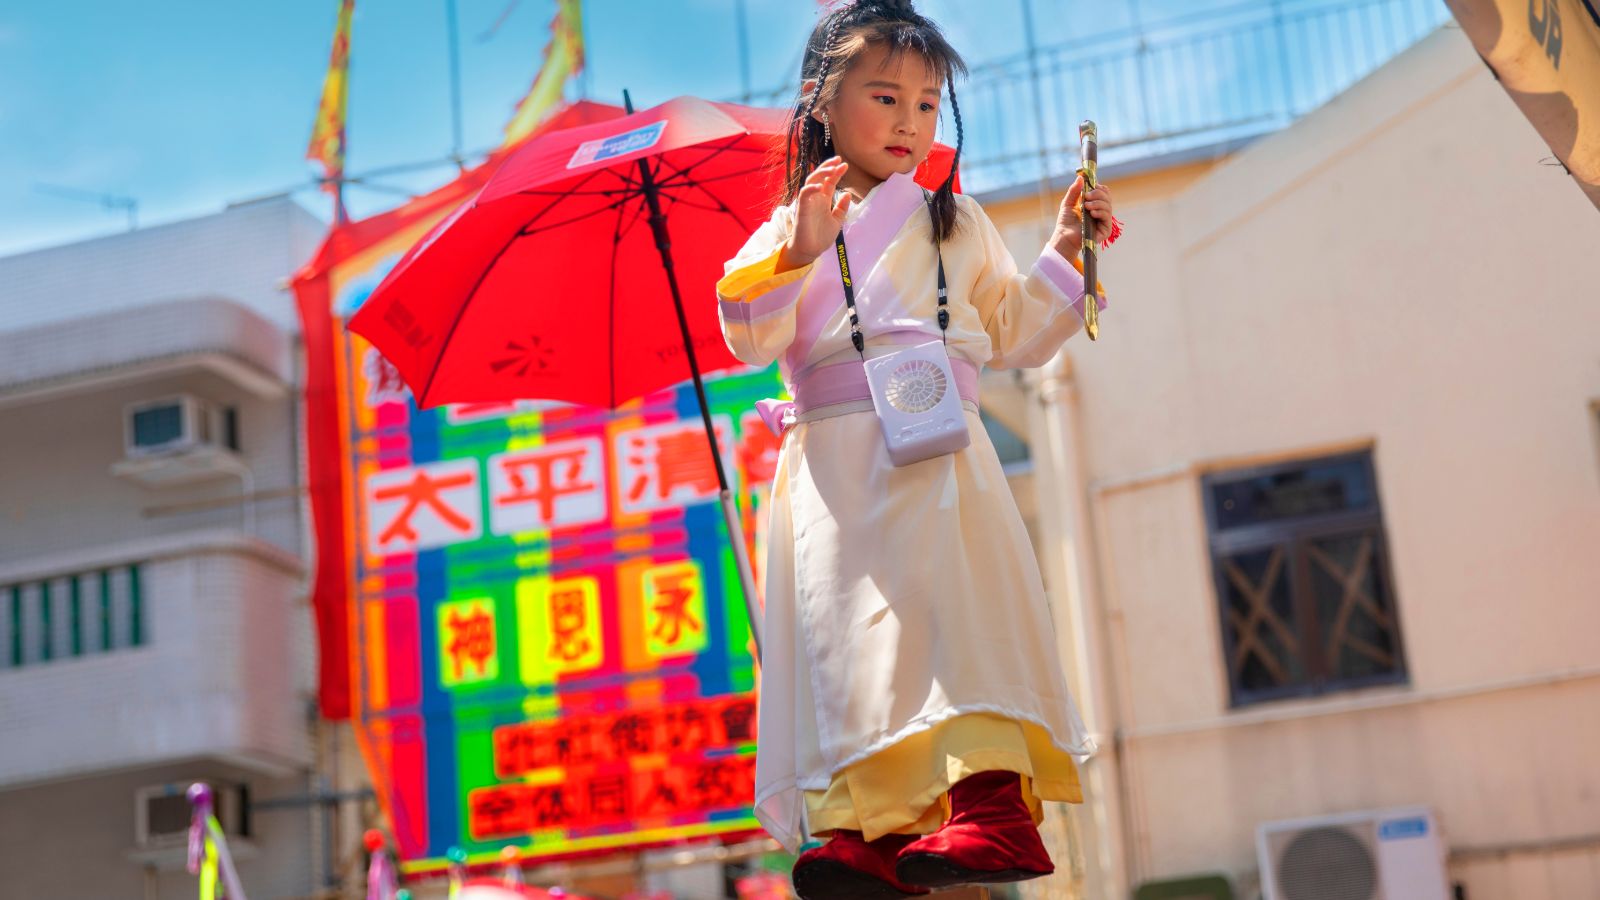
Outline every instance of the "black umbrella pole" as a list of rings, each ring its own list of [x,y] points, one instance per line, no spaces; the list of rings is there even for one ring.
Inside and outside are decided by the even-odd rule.
[[[638,163],[643,191],[650,212],[649,221],[667,278],[672,299],[720,489],[720,496],[742,584],[758,663],[762,651],[761,614],[755,591],[753,575],[728,478],[709,409],[707,398],[676,276],[670,249],[670,241],[653,176],[645,159],[640,159]],[[631,100],[626,100],[628,108],[631,113]]]

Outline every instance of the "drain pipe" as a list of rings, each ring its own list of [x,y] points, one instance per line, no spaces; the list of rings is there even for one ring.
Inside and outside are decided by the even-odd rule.
[[[1137,844],[1129,814],[1132,808],[1127,767],[1127,747],[1121,739],[1123,720],[1111,666],[1115,658],[1097,557],[1084,460],[1077,391],[1071,356],[1064,349],[1042,368],[1028,372],[1034,398],[1031,432],[1042,546],[1046,547],[1045,576],[1063,620],[1058,622],[1058,640],[1069,663],[1069,677],[1087,723],[1101,745],[1098,754],[1084,767],[1087,808],[1095,826],[1100,888],[1095,896],[1122,897],[1131,895],[1129,861],[1137,856]]]

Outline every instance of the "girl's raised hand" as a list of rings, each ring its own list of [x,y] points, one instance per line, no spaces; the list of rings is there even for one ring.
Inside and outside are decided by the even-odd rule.
[[[1056,250],[1069,260],[1075,258],[1081,251],[1083,243],[1083,233],[1081,209],[1088,209],[1093,220],[1095,239],[1103,243],[1111,234],[1114,224],[1113,204],[1109,189],[1103,183],[1084,196],[1084,180],[1081,173],[1070,187],[1061,204],[1052,242]]]
[[[846,214],[854,198],[848,191],[835,203],[833,197],[837,185],[848,169],[848,164],[836,156],[817,167],[807,178],[797,197],[795,229],[783,251],[781,269],[799,268],[811,263],[832,246],[844,223]]]

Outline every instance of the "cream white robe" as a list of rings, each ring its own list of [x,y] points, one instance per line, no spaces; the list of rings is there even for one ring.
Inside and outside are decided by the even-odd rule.
[[[785,434],[770,505],[755,805],[757,817],[774,837],[792,850],[803,839],[801,791],[826,789],[833,773],[953,716],[982,711],[1041,725],[1060,749],[1082,760],[1093,749],[1065,683],[1038,565],[1000,465],[979,417],[968,409],[969,448],[897,469],[890,463],[876,416],[871,410],[802,422]],[[990,219],[975,201],[960,195],[960,230],[942,248],[949,289],[948,352],[983,367],[1010,368],[1042,365],[1082,326],[1083,281],[1072,265],[1048,247],[1029,273],[1020,273]],[[759,367],[777,360],[787,385],[813,366],[860,360],[850,342],[836,256],[830,252],[803,269],[773,275],[774,258],[793,228],[793,207],[779,207],[731,262],[717,292],[725,339],[737,358]],[[852,207],[844,227],[869,357],[889,353],[910,341],[937,339],[935,250],[923,192],[910,177],[896,175]]]

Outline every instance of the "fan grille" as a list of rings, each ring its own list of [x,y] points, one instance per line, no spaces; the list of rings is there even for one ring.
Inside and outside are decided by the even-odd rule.
[[[1278,857],[1277,878],[1284,900],[1380,900],[1376,863],[1371,850],[1371,835],[1365,842],[1346,827],[1315,827],[1296,833],[1283,847]]]
[[[920,413],[934,408],[943,398],[947,389],[947,381],[944,371],[936,364],[928,360],[919,359],[909,361],[894,369],[885,385],[885,395],[891,406],[902,413]]]

